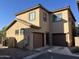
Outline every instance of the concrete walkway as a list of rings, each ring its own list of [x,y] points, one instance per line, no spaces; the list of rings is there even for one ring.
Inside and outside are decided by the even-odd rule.
[[[3,48],[8,48],[8,46],[3,46],[1,43],[0,45],[0,49]]]

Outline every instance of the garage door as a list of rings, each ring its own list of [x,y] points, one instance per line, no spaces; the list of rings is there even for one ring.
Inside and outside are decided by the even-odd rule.
[[[66,38],[66,34],[53,34],[52,36],[53,40],[52,38],[53,42],[52,40],[53,44],[53,45],[60,46],[67,46]]]
[[[44,46],[44,34],[42,33],[33,33],[33,47],[35,48],[39,48]]]

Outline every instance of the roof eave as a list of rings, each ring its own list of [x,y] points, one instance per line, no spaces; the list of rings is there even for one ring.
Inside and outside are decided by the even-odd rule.
[[[51,12],[53,13],[57,12],[68,9],[71,7],[69,6],[65,7],[64,8],[53,11]]]
[[[17,20],[13,20],[7,27],[5,30],[6,32],[16,21],[17,23]]]
[[[16,14],[16,16],[22,14],[26,12],[28,12],[35,9],[40,8],[41,8],[50,13],[52,12],[49,11],[40,4],[39,4],[36,6],[23,11]]]
[[[76,22],[76,20],[70,8],[70,6],[69,6],[65,7],[65,8],[54,11],[51,12],[54,13],[61,11],[66,10],[68,9],[70,12],[75,22]]]

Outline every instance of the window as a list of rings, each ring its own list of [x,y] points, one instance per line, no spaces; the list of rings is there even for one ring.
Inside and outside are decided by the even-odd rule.
[[[62,14],[60,13],[61,14],[56,14],[56,21],[60,21],[62,18]]]
[[[35,12],[31,12],[30,14],[29,12],[29,19],[30,21],[35,20]]]
[[[52,15],[52,18],[53,22],[60,21],[62,18],[62,14],[61,13],[59,14]]]
[[[55,22],[56,20],[56,15],[52,15],[52,22]]]
[[[22,28],[20,31],[21,36],[22,35],[24,34],[24,30]]]
[[[44,11],[43,16],[43,20],[46,21],[47,21],[47,15]]]
[[[19,30],[15,30],[15,35],[19,35]]]

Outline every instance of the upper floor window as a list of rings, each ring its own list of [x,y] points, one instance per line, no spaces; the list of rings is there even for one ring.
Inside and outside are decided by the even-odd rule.
[[[52,16],[53,23],[54,22],[62,20],[62,14],[60,13],[58,14],[56,14]]]
[[[56,20],[56,15],[52,15],[52,22],[55,22]]]
[[[15,30],[15,35],[19,35],[19,30]]]
[[[58,14],[56,14],[56,21],[60,21],[62,18],[62,14],[60,13]]]
[[[30,14],[29,12],[29,20],[31,21],[35,20],[35,12],[31,12]]]
[[[43,20],[46,21],[47,21],[47,15],[44,11],[43,13]]]

